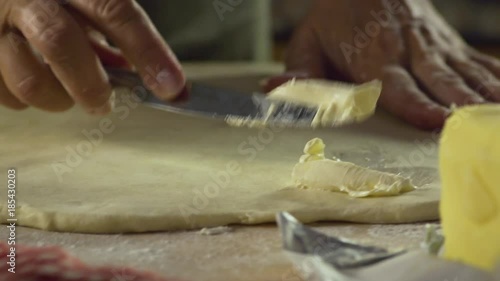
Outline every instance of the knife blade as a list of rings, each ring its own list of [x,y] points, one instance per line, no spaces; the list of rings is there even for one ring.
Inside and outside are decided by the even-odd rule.
[[[271,101],[267,99],[265,94],[261,93],[246,93],[215,87],[201,83],[193,82],[189,82],[189,97],[186,101],[178,102],[171,102],[163,101],[156,97],[144,84],[139,75],[131,71],[120,69],[110,68],[106,68],[110,81],[113,86],[125,87],[130,89],[141,88],[141,93],[147,94],[139,96],[144,104],[153,108],[197,117],[223,119],[227,121],[230,120],[256,120],[265,121],[267,125],[272,126],[295,127],[311,127],[311,124],[317,112],[317,108],[310,108],[294,104]]]

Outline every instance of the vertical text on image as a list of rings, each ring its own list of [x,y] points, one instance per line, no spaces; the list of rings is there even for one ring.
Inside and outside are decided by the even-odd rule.
[[[9,231],[8,239],[7,243],[10,247],[7,256],[8,271],[11,273],[15,273],[16,259],[16,225],[17,221],[16,214],[16,198],[17,176],[17,171],[14,167],[7,170],[7,223],[8,223],[7,227]]]

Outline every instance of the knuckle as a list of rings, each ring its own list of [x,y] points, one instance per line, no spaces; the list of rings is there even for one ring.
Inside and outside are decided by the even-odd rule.
[[[462,81],[457,75],[443,71],[435,71],[434,73],[430,73],[430,86],[433,87],[444,87],[455,88],[459,86],[462,82]]]
[[[60,22],[56,22],[41,31],[40,36],[41,41],[40,46],[41,50],[46,57],[50,60],[64,60],[67,56],[64,46],[68,44],[71,39],[73,32],[72,28],[68,24]]]
[[[430,87],[450,87],[458,85],[462,82],[461,78],[457,74],[452,71],[445,65],[436,60],[432,57],[427,57],[419,62],[414,63],[412,66],[412,71]]]
[[[486,71],[481,67],[473,62],[462,59],[459,59],[451,63],[452,66],[460,72],[463,73],[473,79],[478,80],[485,80],[489,79],[489,75],[487,71]]]
[[[138,19],[140,14],[136,5],[133,0],[104,0],[100,1],[94,1],[93,4],[94,5],[93,9],[96,16],[108,24],[112,25],[115,27],[123,26]]]

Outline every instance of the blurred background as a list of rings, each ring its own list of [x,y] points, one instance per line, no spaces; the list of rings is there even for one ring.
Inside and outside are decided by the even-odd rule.
[[[310,0],[167,0],[161,1],[141,0],[140,2],[181,60],[187,61],[197,60],[279,61],[283,58],[283,54],[294,28],[307,12]],[[446,19],[461,33],[470,44],[485,52],[500,56],[500,0],[440,0],[433,2]]]

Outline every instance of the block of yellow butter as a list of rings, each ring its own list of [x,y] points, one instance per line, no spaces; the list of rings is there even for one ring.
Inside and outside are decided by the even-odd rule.
[[[439,162],[442,187],[442,195],[440,208],[443,230],[445,237],[445,258],[464,263],[487,270],[493,270],[500,262],[500,105],[479,105],[469,106],[456,110],[446,123],[440,142]]]

